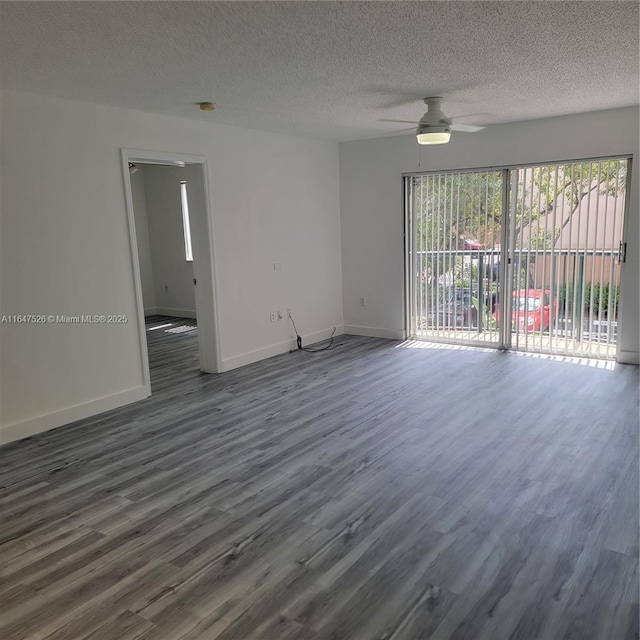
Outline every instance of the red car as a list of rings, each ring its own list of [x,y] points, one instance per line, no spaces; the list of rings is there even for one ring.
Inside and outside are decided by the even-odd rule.
[[[529,331],[546,331],[550,329],[553,317],[555,317],[557,309],[557,299],[553,300],[553,310],[550,301],[550,291],[539,289],[522,289],[513,292],[512,307],[512,330],[520,332]],[[499,309],[495,309],[494,317],[499,321]]]

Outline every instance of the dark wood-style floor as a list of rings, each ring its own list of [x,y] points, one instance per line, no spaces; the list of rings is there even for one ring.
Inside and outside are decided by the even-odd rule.
[[[498,352],[402,347],[396,341],[342,336],[338,349],[316,355],[297,351],[221,375],[204,375],[197,372],[196,329],[181,320],[155,318],[148,328],[153,394],[149,400],[0,448],[0,503],[3,513],[0,535],[0,635],[3,639],[184,640],[629,640],[638,636],[638,370],[632,366],[610,370]]]

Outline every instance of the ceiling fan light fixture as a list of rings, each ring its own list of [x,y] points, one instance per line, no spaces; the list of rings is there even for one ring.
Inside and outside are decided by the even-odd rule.
[[[418,144],[423,145],[445,144],[450,141],[451,133],[450,128],[445,126],[441,127],[436,127],[431,126],[427,127],[418,127],[416,134]]]

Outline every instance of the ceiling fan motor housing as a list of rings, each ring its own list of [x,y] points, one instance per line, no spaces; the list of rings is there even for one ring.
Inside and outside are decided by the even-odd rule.
[[[427,106],[427,111],[420,120],[416,132],[418,144],[422,145],[443,144],[448,143],[451,135],[451,122],[446,116],[441,109],[442,98],[438,97],[424,98],[424,101]]]
[[[434,131],[440,132],[451,133],[451,125],[445,122],[434,123],[430,123],[420,122],[418,126],[417,133],[436,132]]]

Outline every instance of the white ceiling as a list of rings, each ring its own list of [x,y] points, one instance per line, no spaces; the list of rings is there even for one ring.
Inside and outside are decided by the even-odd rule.
[[[0,2],[0,75],[2,87],[154,112],[340,141],[378,136],[397,131],[403,126],[380,122],[381,118],[418,120],[426,109],[420,99],[428,95],[444,95],[444,111],[451,116],[477,111],[492,114],[474,121],[486,123],[507,122],[638,104],[639,46],[639,1],[545,1],[347,2]],[[201,113],[193,103],[213,99],[219,107],[212,113]]]

